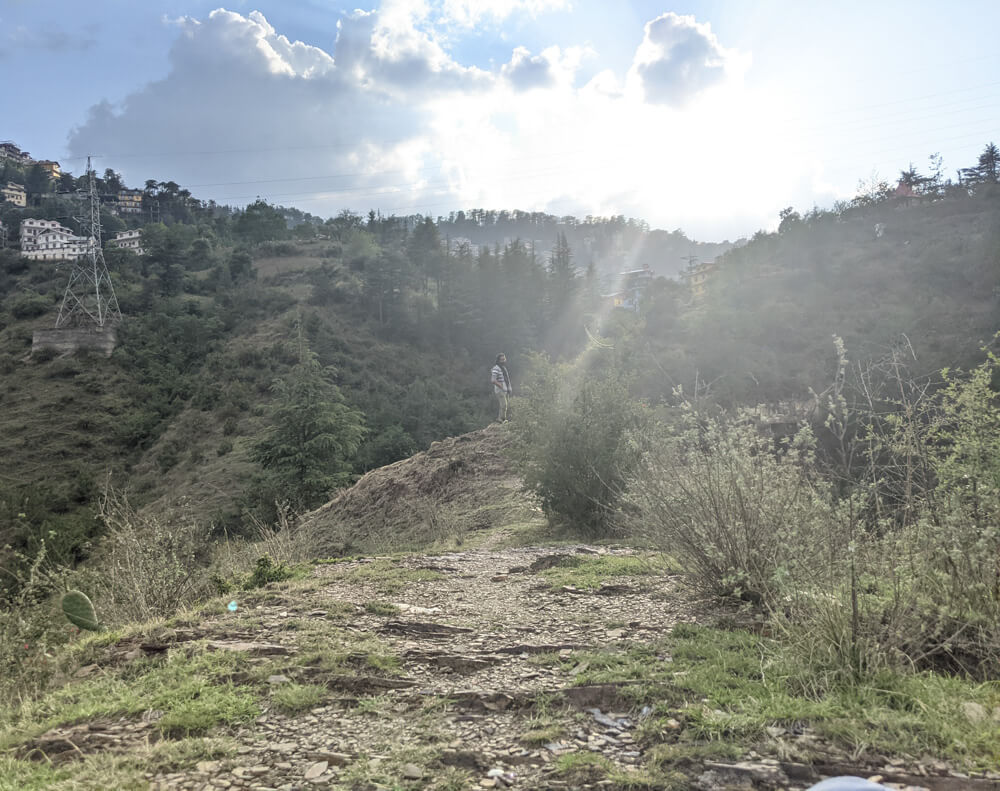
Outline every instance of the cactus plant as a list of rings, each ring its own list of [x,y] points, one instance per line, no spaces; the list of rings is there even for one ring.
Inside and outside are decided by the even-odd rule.
[[[83,592],[76,590],[71,590],[64,594],[61,601],[62,609],[68,620],[79,628],[91,631],[99,631],[100,627],[93,604]]]

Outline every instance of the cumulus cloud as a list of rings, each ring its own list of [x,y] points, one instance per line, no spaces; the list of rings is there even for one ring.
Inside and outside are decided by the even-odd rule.
[[[643,39],[636,52],[629,77],[638,83],[646,100],[652,103],[680,107],[707,89],[724,81],[728,71],[736,65],[737,54],[723,48],[707,23],[700,23],[692,16],[683,16],[669,11],[646,24]]]
[[[385,0],[375,11],[356,11],[341,17],[335,45],[329,50],[286,38],[262,14],[216,10],[204,19],[179,18],[167,74],[117,102],[100,102],[69,136],[70,154],[105,153],[97,167],[115,167],[135,186],[149,179],[177,181],[200,197],[240,205],[258,197],[327,216],[344,209],[431,214],[476,206],[562,212],[570,205],[581,214],[627,214],[697,233],[711,223],[698,223],[699,212],[715,217],[741,196],[700,188],[727,180],[728,172],[716,153],[726,126],[720,120],[735,111],[746,118],[767,117],[727,101],[700,103],[689,123],[674,124],[676,100],[715,83],[729,56],[704,25],[671,14],[650,23],[628,74],[603,69],[582,86],[575,84],[582,60],[597,55],[585,47],[514,48],[509,62],[487,71],[457,61],[433,19],[443,6],[420,0]],[[750,120],[740,138],[748,156],[765,168],[767,145],[786,146],[769,128],[756,135]],[[498,2],[476,6],[469,0],[467,9],[545,9],[556,2]],[[688,69],[679,77],[659,74],[665,63]],[[762,176],[753,183],[783,188],[774,178]],[[720,235],[735,237],[739,231],[727,227]]]
[[[501,75],[517,90],[521,91],[536,88],[552,87],[558,84],[571,84],[576,72],[584,58],[594,53],[587,48],[571,47],[564,51],[557,45],[546,49],[538,55],[533,56],[527,48],[517,47],[513,52],[511,61],[501,67]]]
[[[333,53],[280,35],[257,11],[246,16],[219,9],[203,20],[178,19],[181,32],[169,53],[170,73],[114,105],[105,101],[91,108],[88,118],[70,133],[68,147],[73,155],[105,151],[126,176],[140,182],[153,175],[190,184],[236,182],[256,177],[265,180],[287,176],[289,183],[277,186],[276,199],[293,204],[296,195],[328,187],[332,193],[345,186],[344,179],[304,184],[300,180],[321,173],[352,173],[349,188],[380,188],[388,184],[418,180],[428,129],[427,101],[444,96],[460,96],[493,78],[477,69],[463,67],[453,61],[430,39],[409,28],[397,36],[393,24],[376,14],[354,13],[343,20]],[[268,152],[254,161],[246,156],[247,151]]]

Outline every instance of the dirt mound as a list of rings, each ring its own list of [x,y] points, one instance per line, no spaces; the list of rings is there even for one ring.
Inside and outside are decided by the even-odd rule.
[[[469,532],[525,521],[537,512],[537,505],[531,497],[521,491],[521,481],[505,451],[512,438],[504,426],[494,424],[484,429],[433,443],[429,449],[412,457],[369,472],[352,487],[304,518],[303,527],[314,539],[319,553],[337,556],[420,549]]]

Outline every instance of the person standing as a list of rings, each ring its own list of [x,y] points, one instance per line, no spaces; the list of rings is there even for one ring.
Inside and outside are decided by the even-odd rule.
[[[502,423],[507,421],[508,399],[513,393],[510,377],[506,365],[507,360],[504,352],[497,355],[491,374],[491,381],[494,395],[498,402],[498,422]]]

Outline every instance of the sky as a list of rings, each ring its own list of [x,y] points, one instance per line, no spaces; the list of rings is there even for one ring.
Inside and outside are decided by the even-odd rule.
[[[581,217],[623,215],[703,241],[731,240],[776,226],[781,208],[826,208],[857,193],[859,181],[894,180],[910,164],[927,173],[929,154],[941,153],[947,177],[973,164],[988,141],[1000,141],[1000,2],[722,0],[677,2],[630,0],[234,0],[224,7],[196,0],[0,0],[0,140],[8,140],[79,175],[92,154],[96,169],[114,168],[134,187],[149,179],[175,181],[198,197],[241,206],[259,198],[326,217],[345,210],[438,216],[469,208],[518,209]]]

